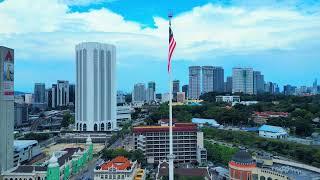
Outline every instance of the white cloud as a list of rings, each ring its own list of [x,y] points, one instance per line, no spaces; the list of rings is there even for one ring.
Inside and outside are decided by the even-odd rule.
[[[67,4],[69,6],[86,6],[94,4],[108,3],[116,1],[117,0],[60,0],[60,2]]]
[[[130,61],[134,58],[142,57],[154,60],[165,60],[167,56],[168,30],[168,21],[160,17],[154,17],[155,28],[143,28],[143,25],[136,22],[125,20],[122,16],[104,8],[85,12],[70,12],[69,6],[72,1],[67,2],[59,0],[6,0],[0,4],[0,42],[6,45],[16,49],[16,58],[26,59],[57,60],[74,59],[74,45],[83,41],[97,41],[116,44],[118,49],[118,56],[120,60]],[[177,15],[173,20],[173,28],[177,44],[175,55],[176,59],[195,60],[217,56],[221,56],[232,53],[236,54],[251,53],[273,49],[290,50],[297,48],[297,44],[320,37],[320,17],[319,13],[308,14],[287,8],[275,8],[263,7],[246,9],[245,7],[223,7],[210,4],[199,7],[196,7],[190,11]],[[90,2],[84,0],[80,2]]]

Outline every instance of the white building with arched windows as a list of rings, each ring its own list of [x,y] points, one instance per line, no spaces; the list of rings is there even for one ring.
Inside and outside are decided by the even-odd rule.
[[[113,45],[94,42],[84,42],[76,45],[76,103],[75,107],[76,115],[76,122],[75,127],[77,131],[108,131],[117,129],[116,114],[116,47]]]

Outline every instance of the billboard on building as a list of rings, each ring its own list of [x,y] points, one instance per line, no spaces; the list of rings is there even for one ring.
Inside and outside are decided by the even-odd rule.
[[[6,49],[1,52],[4,52],[0,58],[3,58],[2,63],[3,61],[3,73],[2,71],[3,77],[2,85],[3,87],[3,99],[6,100],[14,100],[14,61],[13,50],[9,49]]]

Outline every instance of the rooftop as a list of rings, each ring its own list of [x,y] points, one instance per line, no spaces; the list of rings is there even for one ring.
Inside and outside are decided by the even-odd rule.
[[[117,157],[101,165],[101,170],[109,170],[111,168],[115,168],[117,170],[126,170],[131,169],[132,164],[130,160],[127,158],[123,156],[117,156]]]
[[[208,172],[207,168],[175,168],[174,170],[174,174],[177,175],[185,177],[202,177],[202,178],[206,177],[207,179],[211,179]],[[168,176],[168,165],[167,163],[163,163],[164,165],[160,164],[159,175],[157,176],[161,177],[164,176]]]
[[[287,133],[285,129],[281,127],[277,126],[266,125],[262,125],[259,129],[259,131],[265,131],[275,133]]]
[[[208,119],[198,118],[192,118],[192,123],[199,123],[203,124],[208,123],[210,125],[219,125],[216,120],[212,119]]]
[[[31,173],[34,171],[32,170],[39,171],[47,171],[47,167],[45,166],[41,166],[25,165],[20,165],[22,166],[18,166],[17,169],[16,169],[13,171],[11,172],[16,173]]]
[[[169,126],[136,126],[138,127],[134,127],[133,130],[134,133],[143,132],[168,132],[169,130]],[[179,131],[197,131],[197,125],[190,123],[175,123],[172,129],[176,132]]]
[[[245,163],[250,164],[254,163],[254,161],[251,155],[245,150],[240,150],[232,157],[232,161],[236,162],[237,163]]]
[[[14,140],[14,150],[16,151],[20,151],[25,148],[26,148],[35,144],[38,144],[38,141],[34,140]]]

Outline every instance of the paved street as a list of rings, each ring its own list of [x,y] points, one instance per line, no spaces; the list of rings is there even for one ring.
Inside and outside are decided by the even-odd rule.
[[[82,170],[82,171],[78,173],[78,175],[71,178],[71,180],[93,180],[94,176],[94,168],[96,167],[96,163],[98,158],[93,158],[93,160],[89,162],[88,166]]]

